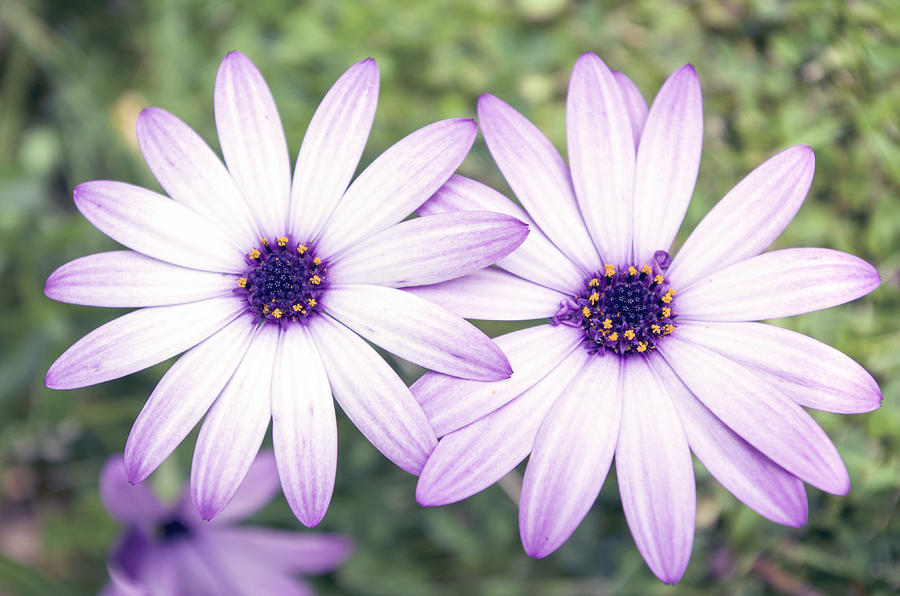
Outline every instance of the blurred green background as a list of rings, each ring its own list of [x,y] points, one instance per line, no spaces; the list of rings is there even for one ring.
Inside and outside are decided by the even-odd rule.
[[[217,148],[212,112],[212,90],[217,65],[228,50],[241,49],[261,68],[279,105],[294,159],[307,122],[328,87],[351,63],[373,55],[381,68],[381,100],[363,166],[401,136],[440,117],[473,116],[477,95],[491,91],[521,110],[564,150],[565,92],[571,67],[580,53],[593,50],[614,68],[627,72],[650,100],[668,73],[687,61],[696,65],[704,90],[705,142],[699,182],[679,241],[726,191],[765,158],[792,144],[807,143],[816,150],[817,171],[809,198],[776,246],[824,246],[852,252],[875,264],[885,281],[875,293],[846,306],[778,322],[836,346],[862,363],[881,382],[885,404],[875,413],[855,416],[815,414],[837,445],[849,468],[854,489],[844,498],[810,489],[810,523],[802,529],[784,528],[766,521],[739,503],[698,466],[698,526],[691,565],[675,590],[661,585],[643,564],[624,523],[613,473],[593,510],[565,546],[544,561],[527,558],[518,542],[514,476],[463,503],[425,511],[414,503],[415,479],[388,463],[341,417],[337,488],[322,528],[354,535],[359,549],[342,569],[313,581],[322,594],[527,594],[686,593],[885,594],[900,591],[900,323],[900,65],[900,13],[895,2],[810,1],[580,2],[561,0],[471,0],[451,2],[358,2],[262,0],[237,4],[210,0],[1,0],[0,19],[0,594],[93,593],[106,580],[105,554],[117,531],[98,500],[97,474],[107,455],[122,450],[132,422],[168,363],[116,381],[75,391],[49,391],[41,381],[51,361],[83,334],[120,313],[56,303],[42,295],[43,282],[53,269],[78,256],[114,247],[76,212],[70,197],[74,184],[105,177],[158,188],[137,151],[133,122],[144,105],[162,106],[180,116]],[[151,479],[161,493],[172,496],[188,472],[194,435]],[[481,139],[461,171],[508,192]],[[299,530],[281,496],[256,521]],[[420,371],[397,361],[402,376],[410,382]]]

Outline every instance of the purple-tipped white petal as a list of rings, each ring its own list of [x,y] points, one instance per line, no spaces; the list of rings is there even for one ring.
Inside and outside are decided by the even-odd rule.
[[[477,126],[474,121],[467,119],[448,119],[425,126],[397,142],[369,165],[349,187],[325,226],[317,241],[317,252],[327,259],[371,234],[387,228],[401,221],[432,195],[460,165],[474,142]]]
[[[545,419],[536,437],[524,478],[519,508],[519,527],[523,547],[530,556],[538,558],[547,556],[564,543],[581,522],[596,499],[606,478],[616,448],[622,407],[621,376],[621,359],[614,357],[596,358],[589,355],[590,361],[565,388]]]
[[[499,192],[479,182],[454,173],[433,196],[417,210],[421,216],[460,211],[492,211],[512,216],[529,225],[529,233],[525,240],[513,253],[497,262],[497,266],[523,278],[548,287],[568,293],[583,283],[584,275],[537,227],[525,211]]]
[[[636,263],[648,263],[656,250],[668,250],[680,226],[692,194],[698,173],[703,135],[702,101],[699,80],[693,66],[685,65],[673,73],[663,85],[652,104],[643,129],[637,154],[634,196],[634,257]]]
[[[170,197],[216,224],[241,246],[253,247],[258,241],[260,234],[244,199],[234,181],[219,158],[199,135],[180,119],[163,109],[151,107],[141,111],[137,121],[137,139],[144,158],[157,180]]]
[[[836,494],[846,494],[850,487],[847,471],[835,447],[821,428],[802,408],[787,397],[779,387],[745,367],[715,352],[681,339],[676,332],[658,350],[690,390],[717,417],[745,440],[792,474],[824,491]]]
[[[151,524],[161,519],[165,514],[165,509],[146,484],[132,484],[126,475],[122,456],[113,456],[106,461],[100,475],[99,487],[100,497],[105,508],[111,517],[121,523],[130,525]]]
[[[761,515],[777,523],[797,527],[802,526],[807,520],[807,497],[803,482],[776,464],[740,437],[713,414],[690,392],[663,359],[655,358],[650,361],[665,385],[675,405],[690,447],[710,473],[732,494]]]
[[[830,412],[853,414],[873,411],[881,405],[882,393],[877,383],[867,371],[852,359],[832,347],[804,335],[771,325],[758,323],[696,323],[684,321],[678,328],[678,334],[687,341],[703,346],[750,367],[775,384],[789,397],[800,405]]]
[[[811,183],[815,166],[813,151],[807,146],[795,146],[779,153],[756,168],[740,182],[713,208],[692,233],[674,259],[667,275],[677,287],[685,287],[703,276],[758,254],[769,246],[793,218],[805,198]]]
[[[379,89],[379,71],[374,59],[368,58],[350,67],[334,84],[319,105],[308,126],[298,155],[291,188],[290,231],[295,239],[302,242],[315,238],[335,208],[350,182],[365,147],[375,114]]]
[[[462,500],[492,485],[518,465],[532,449],[535,436],[547,413],[568,384],[585,366],[590,355],[584,350],[576,350],[566,357],[540,381],[506,404],[466,426],[443,436],[426,464],[416,488],[416,500],[423,506],[442,505]]]
[[[498,269],[489,268],[454,279],[436,284],[403,288],[404,290],[430,301],[464,318],[487,320],[506,320],[515,321],[550,318],[559,310],[561,303],[567,299],[566,295]]]
[[[797,315],[845,303],[869,293],[880,285],[880,275],[871,265],[855,256],[834,250],[818,248],[793,248],[769,252],[745,260],[703,277],[678,293],[676,305],[679,316],[686,320],[719,321],[752,321]]]
[[[196,301],[231,294],[236,285],[236,278],[232,275],[179,267],[132,251],[112,251],[82,257],[63,265],[51,274],[45,285],[45,294],[52,299],[75,304],[110,307],[135,307],[168,305]]]
[[[216,76],[214,95],[215,120],[220,144],[229,171],[241,192],[263,235],[271,238],[283,235],[287,230],[287,221],[290,192],[290,167],[286,140],[275,102],[263,77],[254,64],[240,52],[233,51],[228,53],[221,63]]]
[[[69,389],[87,386],[124,376],[151,366],[187,350],[216,332],[232,320],[246,307],[246,303],[232,296],[179,305],[144,308],[122,316],[96,329],[71,346],[51,366],[45,378],[46,386],[55,389]]]
[[[240,527],[219,530],[215,532],[214,540],[228,547],[267,562],[270,567],[288,572],[309,575],[325,573],[336,569],[352,553],[353,545],[351,540],[338,534],[318,533],[300,533],[257,527]]]
[[[115,181],[92,181],[78,185],[74,192],[74,200],[78,209],[92,224],[109,237],[132,249],[151,257],[189,268],[212,271],[238,273],[244,270],[245,266],[242,250],[220,228],[192,210],[161,195],[137,186]]]
[[[229,503],[212,521],[217,525],[228,525],[239,522],[251,516],[268,505],[280,491],[281,486],[276,461],[276,454],[270,450],[262,450],[255,457],[238,489]]]
[[[439,283],[485,268],[512,252],[528,235],[527,225],[508,215],[484,211],[471,211],[426,216],[402,222],[375,234],[348,248],[330,265],[329,278],[332,283],[371,283],[396,287]]]
[[[427,373],[412,385],[411,390],[427,415],[437,435],[441,436],[467,425],[504,405],[531,387],[551,371],[580,344],[584,337],[583,330],[565,326],[541,325],[506,334],[493,340],[507,356],[514,371],[510,378],[490,383],[466,380],[433,372]]]
[[[617,71],[612,71],[618,85],[624,101],[631,125],[635,150],[637,149],[649,109],[643,96],[635,84],[624,73]]]
[[[532,123],[505,102],[489,94],[483,94],[478,101],[479,121],[489,150],[516,196],[540,228],[560,250],[586,273],[600,269],[601,260],[594,247],[579,210],[569,170],[556,148],[550,142]]]
[[[263,325],[256,334],[236,371],[207,414],[198,437],[191,468],[191,491],[194,504],[201,517],[209,521],[226,507],[243,481],[258,452],[269,423],[271,414],[270,401],[271,380],[279,330],[276,325]]]
[[[273,374],[272,395],[273,440],[282,487],[291,509],[301,522],[308,527],[314,527],[322,520],[330,502],[335,482],[337,455],[337,428],[332,395],[326,372],[317,348],[308,330],[297,325],[292,325],[282,330]]]
[[[133,482],[142,481],[164,461],[196,425],[220,393],[238,366],[256,329],[256,324],[252,316],[247,315],[239,317],[200,344],[191,349],[175,362],[159,382],[134,423],[125,446],[124,457],[129,480]]]
[[[641,554],[653,573],[665,583],[674,584],[681,578],[687,566],[692,548],[696,514],[695,483],[691,455],[677,411],[663,382],[643,358],[629,358],[624,363],[622,418],[615,455],[617,476],[623,508],[630,531]]]
[[[568,149],[572,180],[581,214],[594,243],[605,262],[625,267],[632,262],[632,228],[635,169],[635,147],[631,123],[618,85],[612,73],[598,56],[586,52],[576,62],[570,79],[566,109]]]
[[[427,368],[453,376],[484,381],[492,381],[509,377],[512,371],[505,355],[487,335],[460,317],[428,301],[398,289],[374,285],[350,284],[332,286],[323,300],[324,308],[338,320],[373,343],[398,356]]]
[[[334,396],[350,419],[378,450],[401,468],[413,474],[419,474],[437,441],[424,413],[404,383],[384,360],[364,341],[349,329],[325,316],[311,320],[310,329],[325,366]]]

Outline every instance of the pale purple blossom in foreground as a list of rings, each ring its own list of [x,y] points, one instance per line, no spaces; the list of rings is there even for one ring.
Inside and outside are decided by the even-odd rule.
[[[334,534],[301,533],[284,530],[235,524],[252,515],[269,503],[279,490],[279,479],[272,451],[260,453],[250,468],[247,477],[226,509],[212,522],[202,520],[194,508],[187,490],[171,505],[162,504],[145,484],[131,485],[126,476],[122,456],[113,456],[104,466],[100,480],[100,496],[109,514],[126,528],[111,551],[108,563],[111,581],[101,592],[102,596],[168,596],[215,595],[254,596],[260,594],[276,594],[288,596],[310,596],[314,593],[310,586],[297,576],[326,573],[336,569],[352,551],[352,543],[348,538]]]
[[[124,452],[125,470],[132,483],[146,479],[205,415],[194,453],[191,480],[193,499],[202,517],[210,519],[226,506],[247,472],[272,420],[275,454],[284,492],[294,513],[307,526],[319,524],[329,504],[335,480],[337,441],[332,393],[350,419],[383,455],[408,472],[418,474],[437,441],[425,414],[401,379],[365,340],[422,366],[463,378],[497,381],[512,374],[507,358],[487,336],[460,317],[401,288],[445,281],[485,267],[514,250],[527,235],[527,226],[510,216],[494,213],[449,213],[403,221],[443,184],[464,159],[476,136],[476,123],[467,119],[447,119],[417,130],[388,149],[350,183],[373,123],[380,75],[372,58],[353,65],[332,87],[310,121],[291,177],[286,140],[272,95],[258,70],[245,55],[233,51],[222,61],[215,81],[215,119],[225,164],[191,128],[163,109],[148,108],[139,115],[136,134],[147,164],[169,197],[122,182],[96,181],[80,184],[73,193],[77,208],[101,231],[131,249],[87,256],[64,265],[50,276],[44,292],[51,298],[71,303],[113,307],[145,307],[106,323],[74,344],[50,367],[45,383],[59,389],[82,387],[125,376],[187,351],[163,376],[132,428]]]
[[[419,211],[425,215],[483,209],[506,213],[529,223],[532,232],[520,248],[488,270],[413,291],[469,318],[508,320],[550,318],[550,322],[495,338],[513,363],[514,375],[503,381],[480,383],[428,372],[412,388],[441,439],[420,476],[416,499],[425,506],[459,501],[493,484],[530,454],[519,503],[520,536],[527,554],[543,558],[564,543],[592,507],[614,458],[622,506],[637,547],[651,570],[666,583],[678,582],[689,562],[695,524],[696,500],[691,450],[722,486],[760,514],[778,523],[799,527],[808,519],[805,482],[827,492],[844,495],[850,488],[848,473],[834,445],[803,407],[842,413],[868,412],[880,406],[881,393],[874,379],[858,364],[835,349],[798,333],[755,321],[800,314],[844,303],[869,293],[881,283],[878,273],[860,258],[832,250],[799,247],[762,253],[794,217],[809,189],[815,166],[811,148],[795,146],[772,157],[735,186],[700,223],[673,259],[667,252],[681,223],[697,178],[702,138],[702,108],[699,82],[692,65],[681,67],[664,84],[649,110],[634,84],[590,53],[577,60],[570,82],[567,107],[568,167],[552,144],[528,120],[496,97],[485,95],[478,101],[479,118],[489,149],[525,210],[486,186],[456,175]]]

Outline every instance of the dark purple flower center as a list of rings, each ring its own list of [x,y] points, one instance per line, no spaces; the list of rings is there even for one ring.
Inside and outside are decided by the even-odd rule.
[[[617,269],[612,265],[606,265],[604,270],[585,280],[583,288],[571,299],[562,304],[558,313],[551,319],[551,323],[582,327],[585,337],[584,344],[590,353],[601,355],[607,351],[622,355],[644,354],[656,348],[661,339],[675,331],[674,291],[658,269],[645,265],[639,269],[634,266]]]
[[[165,542],[189,536],[191,532],[189,528],[177,519],[173,519],[159,524],[159,534],[163,542]]]
[[[246,258],[248,269],[238,281],[238,287],[235,291],[246,299],[249,310],[264,320],[284,326],[292,322],[304,323],[321,308],[320,302],[327,285],[327,267],[308,244],[293,242],[285,235],[271,242],[266,238],[261,239],[260,246],[249,251]]]

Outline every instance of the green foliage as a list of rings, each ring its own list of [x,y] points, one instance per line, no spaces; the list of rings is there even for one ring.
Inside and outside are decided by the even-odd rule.
[[[117,530],[98,502],[97,475],[106,455],[122,450],[131,424],[165,366],[84,390],[53,392],[43,387],[42,376],[53,359],[77,338],[117,313],[53,303],[40,292],[48,273],[70,259],[114,246],[74,211],[70,189],[85,179],[112,178],[157,188],[136,147],[133,120],[144,105],[159,105],[179,115],[216,147],[211,94],[217,65],[228,49],[247,53],[265,74],[280,108],[294,157],[310,114],[333,81],[352,63],[373,55],[381,68],[381,97],[363,165],[403,135],[438,118],[473,115],[477,95],[489,91],[507,100],[535,122],[559,148],[565,149],[565,93],[570,69],[580,52],[595,51],[610,65],[629,74],[649,99],[670,71],[687,61],[696,64],[704,88],[705,146],[697,189],[679,241],[732,185],[767,157],[792,144],[808,143],[816,150],[817,172],[808,201],[775,246],[824,246],[852,252],[876,264],[885,283],[870,296],[843,307],[778,322],[838,347],[874,372],[885,394],[881,410],[861,416],[816,415],[845,457],[854,487],[847,497],[835,497],[810,489],[810,524],[797,530],[770,524],[736,501],[698,466],[698,526],[692,562],[678,589],[685,593],[896,593],[900,588],[900,522],[896,513],[900,490],[900,220],[900,68],[900,13],[892,1],[807,0],[578,2],[573,0],[473,0],[425,2],[150,0],[123,2],[100,0],[4,0],[0,5],[0,443],[0,592],[13,594],[92,593],[106,580],[105,553]],[[591,513],[565,546],[546,560],[530,560],[520,549],[517,531],[514,476],[463,503],[427,511],[414,504],[415,480],[383,459],[345,419],[341,419],[338,478],[333,504],[321,528],[354,535],[359,550],[339,572],[314,581],[323,594],[539,594],[672,593],[646,569],[628,534],[612,473]],[[192,436],[153,479],[170,496],[189,469]],[[481,140],[461,171],[509,192]],[[299,528],[281,498],[259,515],[260,523]],[[397,364],[408,381],[414,369]]]

